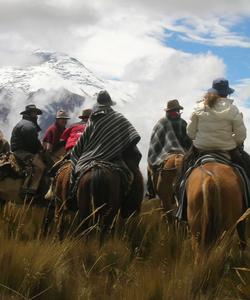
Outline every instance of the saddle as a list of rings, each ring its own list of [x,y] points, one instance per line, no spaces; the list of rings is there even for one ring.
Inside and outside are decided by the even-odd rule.
[[[61,167],[65,165],[65,163],[70,162],[70,153],[67,153],[67,154],[63,156],[60,160],[53,164],[53,165],[50,169],[48,173],[49,176],[51,177],[55,177],[57,173],[61,168]]]
[[[27,175],[31,170],[32,172],[32,167],[17,159],[13,153],[9,152],[8,153],[0,155],[0,179],[4,179],[5,177],[20,178],[27,176]]]

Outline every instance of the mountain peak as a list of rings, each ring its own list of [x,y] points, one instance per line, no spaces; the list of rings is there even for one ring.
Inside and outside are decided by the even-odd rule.
[[[41,63],[50,63],[67,62],[71,62],[80,66],[85,67],[80,61],[64,53],[60,52],[55,52],[46,50],[42,50],[38,49],[32,52],[32,56],[34,56],[39,59]]]
[[[38,58],[38,63],[30,63],[30,65],[22,67],[14,67],[0,68],[0,115],[2,120],[6,120],[4,124],[0,121],[0,125],[9,127],[9,124],[13,122],[12,118],[22,110],[24,106],[32,101],[49,113],[53,115],[59,107],[73,111],[74,107],[78,109],[84,104],[90,106],[94,104],[94,95],[105,88],[117,104],[123,106],[124,104],[133,100],[136,89],[136,85],[130,82],[123,82],[101,79],[99,78],[78,60],[66,54],[57,52],[41,50],[37,50],[32,53],[33,57]]]

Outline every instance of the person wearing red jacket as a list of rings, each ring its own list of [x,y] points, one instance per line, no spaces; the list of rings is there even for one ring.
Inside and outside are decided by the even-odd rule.
[[[67,112],[61,110],[57,112],[55,121],[52,125],[48,127],[45,133],[43,140],[43,146],[46,151],[53,152],[57,150],[58,150],[58,148],[62,146],[60,143],[60,139],[61,135],[64,131],[67,123],[70,118]]]
[[[91,109],[86,109],[82,111],[82,115],[78,116],[81,120],[82,121],[72,124],[69,128],[65,129],[60,138],[60,140],[64,142],[65,144],[65,148],[66,152],[70,152],[75,145],[82,134],[86,128],[87,122],[92,111]]]

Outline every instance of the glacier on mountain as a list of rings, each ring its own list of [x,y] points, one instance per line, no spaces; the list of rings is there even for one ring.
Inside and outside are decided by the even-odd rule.
[[[106,89],[117,103],[119,108],[125,104],[133,101],[136,90],[136,84],[129,82],[124,82],[102,79],[97,76],[76,59],[62,53],[37,50],[32,53],[32,64],[24,67],[12,66],[0,68],[0,127],[5,133],[7,137],[10,135],[12,128],[19,118],[19,114],[27,104],[34,103],[45,112],[40,119],[40,123],[43,130],[52,122],[57,110],[64,109],[69,111],[73,120],[83,108],[92,107],[95,101],[95,95],[101,90]]]

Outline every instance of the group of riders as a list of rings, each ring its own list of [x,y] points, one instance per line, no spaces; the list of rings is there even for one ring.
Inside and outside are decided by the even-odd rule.
[[[55,122],[46,131],[41,142],[38,136],[40,129],[38,122],[38,117],[43,112],[33,104],[27,105],[21,113],[22,118],[15,126],[11,135],[10,146],[1,133],[0,138],[0,152],[5,153],[11,150],[17,159],[26,163],[29,161],[33,167],[33,174],[24,182],[21,193],[30,196],[35,196],[46,167],[46,153],[54,152],[60,147],[64,146],[67,158],[71,160],[72,168],[72,179],[76,178],[92,161],[99,161],[109,163],[114,163],[127,174],[128,181],[133,181],[133,177],[138,170],[141,155],[137,147],[140,137],[131,123],[121,114],[113,110],[114,103],[107,91],[101,91],[97,96],[96,103],[92,109],[85,109],[79,117],[81,121],[66,128],[67,122],[70,118],[67,112],[61,110],[57,112]],[[198,102],[188,123],[180,117],[183,108],[176,99],[168,101],[165,109],[166,115],[158,121],[152,132],[148,154],[148,179],[146,197],[151,198],[156,198],[156,191],[152,179],[152,174],[159,169],[169,153],[185,153],[182,169],[176,186],[196,157],[205,153],[215,152],[219,153],[244,169],[246,175],[250,180],[250,156],[243,150],[243,144],[246,137],[246,128],[244,124],[242,113],[228,96],[234,92],[225,78],[218,78],[213,81],[212,88],[208,89],[202,100]]]

